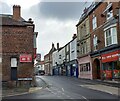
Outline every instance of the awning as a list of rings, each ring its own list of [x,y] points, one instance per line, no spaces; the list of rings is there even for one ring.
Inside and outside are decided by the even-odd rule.
[[[112,3],[110,3],[103,12],[103,14],[108,10],[109,10],[110,7],[112,7]]]

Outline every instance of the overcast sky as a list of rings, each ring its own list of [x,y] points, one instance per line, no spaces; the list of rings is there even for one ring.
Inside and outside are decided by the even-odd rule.
[[[68,43],[71,40],[74,33],[77,33],[76,26],[79,20],[84,8],[88,6],[91,2],[93,0],[89,0],[90,1],[88,2],[85,2],[88,1],[88,0],[81,0],[82,1],[80,2],[76,2],[80,0],[74,0],[74,3],[73,0],[65,0],[68,2],[64,2],[65,1],[63,0],[26,0],[0,0],[0,4],[2,5],[2,8],[0,8],[0,13],[7,14],[12,14],[12,7],[15,3],[15,5],[20,5],[21,7],[21,15],[25,20],[29,20],[27,19],[32,18],[34,22],[35,26],[35,31],[38,32],[37,43],[37,53],[41,53],[42,54],[42,58],[43,60],[43,56],[48,53],[52,45],[52,41],[55,45],[55,48],[58,41],[59,42],[61,47]],[[60,1],[64,1],[62,2]],[[56,1],[58,2],[55,2]]]

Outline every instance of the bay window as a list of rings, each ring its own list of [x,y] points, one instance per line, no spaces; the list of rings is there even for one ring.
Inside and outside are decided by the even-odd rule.
[[[113,44],[117,44],[117,32],[116,27],[114,27],[107,29],[105,32],[105,46],[109,46]]]

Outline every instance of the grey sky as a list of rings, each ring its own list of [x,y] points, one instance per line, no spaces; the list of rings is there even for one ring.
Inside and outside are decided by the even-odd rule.
[[[35,31],[39,32],[38,33],[37,42],[37,52],[42,54],[42,58],[43,60],[43,56],[48,53],[52,45],[52,42],[55,43],[55,47],[58,41],[60,44],[60,46],[64,46],[67,43],[72,39],[72,35],[77,32],[76,29],[76,24],[78,23],[80,16],[83,11],[84,8],[90,4],[90,1],[89,3],[81,2],[42,2],[38,3],[39,0],[35,0],[38,2],[35,4],[33,6],[31,2],[32,7],[31,5],[29,8],[29,4],[30,0],[23,0],[24,2],[22,3],[20,2],[20,4],[18,2],[17,4],[21,5],[21,14],[24,19],[27,20],[31,17],[33,20],[35,24]],[[10,14],[12,14],[12,6],[13,4],[9,4],[11,3],[10,0],[6,0],[5,1],[3,5],[2,4],[3,12]],[[26,3],[27,8],[25,7],[25,1]],[[19,1],[19,0],[15,0],[17,1],[16,2]],[[9,3],[7,2],[9,1]],[[13,3],[15,4],[17,3]]]

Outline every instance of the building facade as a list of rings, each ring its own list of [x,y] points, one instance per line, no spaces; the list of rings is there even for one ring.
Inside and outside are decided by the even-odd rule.
[[[52,42],[52,47],[49,52],[49,53],[44,56],[44,67],[46,75],[53,75],[53,71],[52,66],[53,68],[52,61],[52,54],[56,49],[53,43]]]
[[[77,37],[75,33],[73,37],[73,38],[70,42],[70,59],[69,63],[71,68],[71,76],[78,77],[78,67],[77,54]]]
[[[19,85],[21,81],[23,84],[27,84],[25,82],[32,81],[33,79],[34,61],[34,55],[35,53],[34,48],[34,44],[33,44],[35,40],[34,39],[34,30],[35,26],[31,18],[27,21],[24,20],[21,16],[21,9],[19,5],[14,5],[13,8],[13,15],[0,15],[0,16],[2,19],[2,26],[1,24],[2,30],[0,30],[2,37],[2,80],[3,82],[7,82],[9,86],[9,83],[16,83]],[[24,82],[22,82],[23,80]]]
[[[77,29],[77,56],[78,62],[79,74],[79,78],[93,79],[92,78],[92,67],[90,54],[91,50],[90,44],[91,46],[90,42],[91,44],[90,39],[90,30],[89,19],[89,15],[88,17],[89,9],[91,8],[86,8],[88,9],[85,9],[83,14],[82,15],[78,24],[76,25]]]
[[[95,6],[95,7],[93,11],[91,11],[90,16],[90,25],[91,41],[91,45],[92,49],[91,53],[93,68],[93,78],[98,79],[118,79],[120,78],[120,63],[119,59],[120,49],[120,44],[119,39],[120,41],[119,32],[120,34],[119,23],[119,18],[120,14],[119,12],[120,6],[119,7],[119,2],[102,2]],[[117,9],[115,8],[119,8],[119,9]]]

